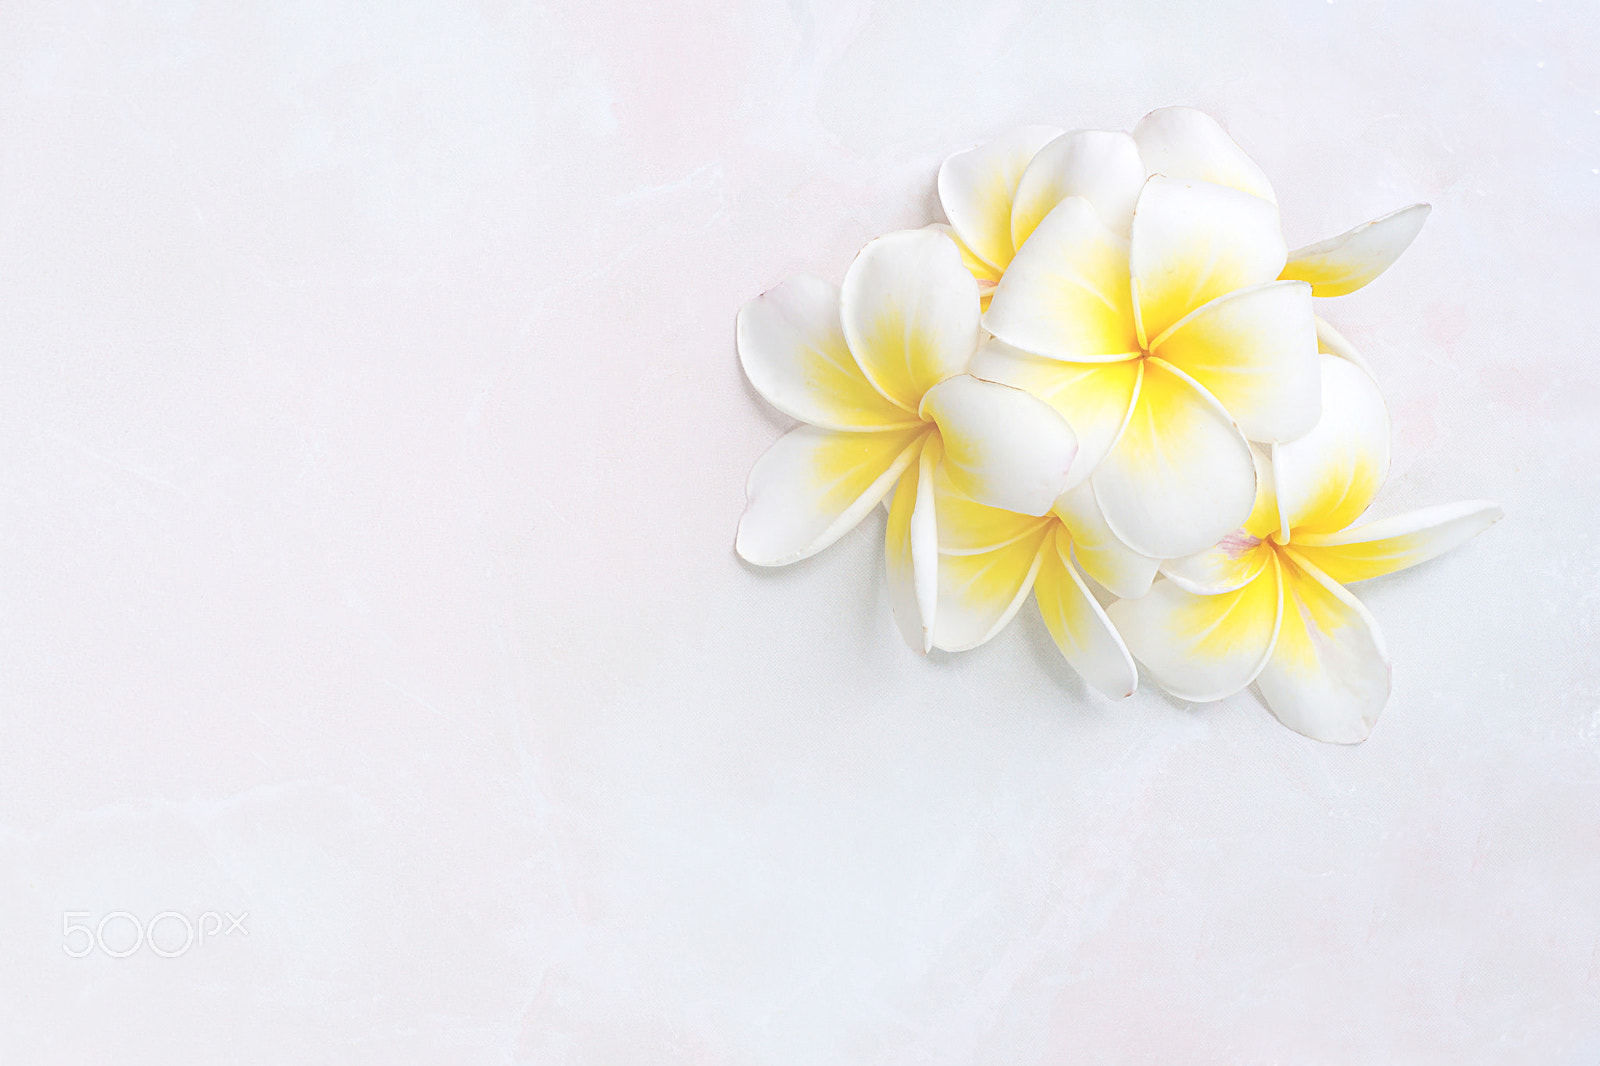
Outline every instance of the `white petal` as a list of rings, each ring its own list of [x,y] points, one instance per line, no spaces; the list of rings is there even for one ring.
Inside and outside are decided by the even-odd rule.
[[[1075,435],[1065,420],[1049,404],[1019,389],[963,375],[948,379],[928,391],[920,413],[937,423],[943,444],[945,470],[956,489],[979,503],[1036,516],[1046,514],[1065,486],[1077,448]]]
[[[948,466],[941,463],[935,475],[939,546],[941,554],[981,554],[997,549],[1038,532],[1041,527],[1052,520],[1048,517],[1036,517],[978,503],[957,490],[952,483]]]
[[[1132,694],[1137,684],[1137,670],[1126,646],[1104,610],[1090,593],[1069,560],[1069,539],[1064,530],[1058,530],[1052,540],[1044,545],[1034,587],[1042,618],[1061,652],[1078,673],[1094,688],[1111,698],[1120,699]]]
[[[1352,344],[1340,334],[1325,320],[1318,316],[1315,320],[1319,352],[1334,355],[1353,363],[1364,371],[1376,382],[1378,378],[1370,364]]]
[[[1321,297],[1341,296],[1359,289],[1377,277],[1399,257],[1418,235],[1430,211],[1429,205],[1418,203],[1363,224],[1343,234],[1299,249],[1291,253],[1281,276],[1286,279],[1304,280],[1312,284],[1314,295]]]
[[[1163,689],[1180,698],[1200,703],[1226,698],[1248,686],[1262,670],[1271,655],[1283,609],[1278,562],[1274,559],[1253,581],[1232,592],[1210,596],[1191,593],[1170,580],[1157,581],[1145,597],[1114,602],[1107,612],[1132,653]]]
[[[1237,189],[1276,204],[1275,195],[1264,173],[1210,116],[1187,107],[1168,107],[1151,112],[1136,127],[1133,134],[1148,174],[1160,174],[1177,179],[1196,179]]]
[[[938,614],[933,639],[934,646],[949,651],[969,650],[986,642],[1004,628],[1027,598],[1040,564],[1040,549],[1053,534],[1054,523],[1040,518],[1026,536],[993,550],[974,554],[942,554],[939,558]],[[941,509],[945,501],[942,496],[939,501]]]
[[[1226,294],[1198,308],[1153,342],[1151,352],[1187,373],[1218,399],[1250,440],[1267,442],[1291,440],[1304,434],[1316,423],[1320,410],[1320,370],[1310,288],[1305,283],[1276,281]]]
[[[1390,691],[1390,670],[1381,634],[1369,613],[1350,593],[1290,552],[1284,567],[1284,604],[1282,625],[1271,657],[1256,682],[1272,713],[1286,726],[1312,739],[1335,743],[1355,743],[1365,739],[1382,710]]]
[[[1476,536],[1504,516],[1500,506],[1490,501],[1476,500],[1435,506],[1326,534],[1301,534],[1294,539],[1294,550],[1333,580],[1345,584],[1391,573],[1430,560]]]
[[[952,227],[944,223],[931,223],[927,228],[943,234],[955,243],[961,254],[963,264],[974,277],[978,285],[981,301],[980,305],[983,310],[987,309],[989,300],[1003,272],[999,269],[988,264],[979,257],[963,242]]]
[[[896,622],[908,644],[920,652],[930,651],[936,618],[938,579],[937,517],[933,475],[939,461],[938,437],[929,434],[916,462],[905,469],[895,490],[886,525],[885,554],[890,602]]]
[[[963,264],[960,251],[954,241],[934,229],[897,231],[868,243],[847,271],[841,291],[841,324],[849,348],[866,377],[881,394],[914,412],[926,390],[945,378],[964,372],[978,344],[980,312],[977,282]]]
[[[1091,478],[1100,508],[1113,532],[1136,552],[1154,558],[1175,558],[1203,550],[1243,523],[1251,511],[1256,495],[1255,466],[1248,443],[1218,402],[1185,375],[1154,357],[1143,360],[1143,378],[1126,428]]]
[[[1137,553],[1123,543],[1106,523],[1089,482],[1084,482],[1069,490],[1057,499],[1053,511],[1062,521],[1070,537],[1072,553],[1078,565],[1099,584],[1118,597],[1135,598],[1147,592],[1159,566],[1159,561]]]
[[[1215,547],[1178,559],[1164,561],[1160,568],[1162,574],[1182,588],[1200,595],[1216,595],[1233,591],[1253,581],[1271,561],[1272,549],[1257,538],[1238,530],[1227,535]]]
[[[1028,354],[993,337],[981,345],[970,366],[973,376],[1023,389],[1050,404],[1064,417],[1077,435],[1079,448],[1069,475],[1068,488],[1084,482],[1113,445],[1128,415],[1139,377],[1139,365],[1136,358],[1109,363],[1074,363]]]
[[[1017,185],[1034,154],[1063,131],[1055,127],[1031,126],[1013,130],[991,141],[948,157],[938,170],[938,191],[945,214],[964,243],[991,266],[1003,271],[1012,259],[1011,218],[1013,198]]]
[[[1273,462],[1283,538],[1288,540],[1306,533],[1332,533],[1346,528],[1366,509],[1387,474],[1389,462],[1389,419],[1382,396],[1372,379],[1350,362],[1328,355],[1320,355],[1323,411],[1317,425],[1302,438],[1273,446]]]
[[[1157,176],[1147,182],[1138,200],[1132,225],[1129,258],[1138,315],[1145,339],[1156,338],[1188,313],[1229,292],[1276,280],[1287,257],[1276,207],[1269,202],[1231,188],[1194,180],[1180,180]]]
[[[1278,531],[1280,518],[1276,499],[1269,450],[1262,446],[1252,445],[1251,449],[1256,468],[1257,494],[1252,512],[1241,527],[1224,536],[1216,545],[1194,554],[1161,562],[1161,572],[1187,590],[1201,595],[1214,595],[1238,589],[1254,579],[1269,562],[1272,549],[1266,542],[1267,538]]]
[[[1063,201],[1045,217],[999,283],[983,325],[1003,341],[1023,350],[1059,359],[1093,361],[1124,358],[1140,351],[1135,325],[1129,277],[1128,242],[1104,226],[1087,200],[1076,196]]]
[[[1044,217],[1059,203],[1071,196],[1087,198],[1107,227],[1126,237],[1136,199],[1146,176],[1136,143],[1127,133],[1119,131],[1079,130],[1060,136],[1039,150],[1018,183],[1011,214],[1011,234],[1014,247],[1020,249]]]
[[[885,494],[915,457],[926,428],[872,433],[841,433],[802,425],[778,440],[754,465],[747,483],[747,505],[739,526],[735,549],[745,560],[760,565],[782,565],[803,559],[827,547],[855,525]]]
[[[914,414],[886,400],[866,380],[847,347],[839,321],[839,288],[815,276],[803,274],[788,278],[778,286],[745,304],[737,316],[736,330],[738,355],[750,383],[777,409],[811,425],[838,430],[871,430],[917,424]]]

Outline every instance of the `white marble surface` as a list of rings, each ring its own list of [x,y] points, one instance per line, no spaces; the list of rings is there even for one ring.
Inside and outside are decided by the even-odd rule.
[[[0,6],[0,1059],[7,1063],[1593,1063],[1600,1059],[1600,19],[1583,3],[136,3],[21,0]],[[1499,498],[1508,518],[1462,551],[1357,590],[1387,631],[1395,694],[1371,741],[1354,749],[1315,745],[1276,725],[1250,693],[1203,709],[1146,691],[1115,705],[1083,688],[1031,610],[990,646],[959,657],[912,655],[894,632],[880,581],[881,516],[807,563],[780,572],[745,567],[731,551],[750,463],[784,427],[740,379],[731,339],[735,309],[802,268],[835,278],[868,238],[934,218],[933,175],[941,156],[1016,123],[1129,126],[1147,109],[1188,102],[1221,117],[1279,188],[1291,245],[1426,199],[1435,209],[1423,237],[1387,276],[1325,312],[1377,364],[1397,421],[1387,512],[1478,495]],[[248,913],[233,932],[165,957],[78,957],[63,926],[124,912]],[[157,946],[176,952],[177,918],[158,923]],[[104,928],[112,952],[133,938],[114,917]]]

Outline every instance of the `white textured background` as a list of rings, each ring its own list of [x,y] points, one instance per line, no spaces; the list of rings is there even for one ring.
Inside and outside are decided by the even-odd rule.
[[[0,3],[0,1060],[9,1063],[561,1064],[1594,1063],[1600,1060],[1600,132],[1600,15],[1583,2],[1377,3],[754,2]],[[1369,743],[1352,749],[1315,745],[1278,726],[1250,694],[1201,709],[1146,691],[1117,705],[1084,690],[1029,609],[992,645],[959,657],[917,658],[896,637],[880,580],[881,513],[820,557],[777,573],[743,567],[731,551],[747,468],[784,426],[741,381],[731,339],[737,306],[797,269],[837,278],[867,238],[937,217],[932,178],[943,155],[1018,123],[1122,127],[1168,102],[1218,115],[1277,183],[1291,246],[1420,199],[1435,205],[1423,237],[1386,277],[1324,311],[1378,366],[1396,417],[1395,465],[1380,511],[1486,495],[1504,503],[1508,519],[1451,557],[1357,588],[1385,629],[1396,666],[1393,700]],[[64,954],[63,913],[248,911],[247,934],[213,938],[177,958]]]

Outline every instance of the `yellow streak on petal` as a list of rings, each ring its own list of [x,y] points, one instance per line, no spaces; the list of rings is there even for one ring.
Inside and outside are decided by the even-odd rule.
[[[1142,327],[1152,342],[1190,312],[1227,293],[1273,280],[1280,274],[1286,257],[1276,207],[1267,201],[1245,193],[1204,183],[1171,180],[1157,175],[1146,185],[1137,207],[1131,233],[1130,265]]]
[[[1090,644],[1103,628],[1111,627],[1092,607],[1093,599],[1083,593],[1070,572],[1071,563],[1069,559],[1071,540],[1064,527],[1058,526],[1053,533],[1053,540],[1044,546],[1041,566],[1035,582],[1035,592],[1042,618],[1057,646],[1070,661],[1078,650]]]
[[[1283,562],[1284,586],[1284,609],[1273,663],[1294,678],[1311,679],[1319,677],[1327,671],[1327,662],[1339,662],[1344,654],[1337,650],[1342,634],[1358,620],[1353,611],[1290,559]]]
[[[1084,355],[1107,355],[1138,351],[1141,347],[1136,329],[1131,280],[1128,273],[1127,246],[1117,238],[1083,245],[1073,264],[1074,272],[1057,274],[1054,313],[1061,318],[1079,319],[1078,333],[1097,337],[1099,351],[1084,351]]]
[[[1245,521],[1255,504],[1257,484],[1250,450],[1236,425],[1204,389],[1157,357],[1146,357],[1138,394],[1120,438],[1094,476],[1095,494],[1111,529],[1134,549],[1154,558],[1174,558],[1203,550]]]
[[[1019,538],[999,548],[975,554],[942,554],[941,569],[949,574],[948,583],[941,586],[941,591],[953,592],[959,601],[975,605],[1009,603],[1014,597],[1031,570],[1044,536],[1049,532],[1050,521],[1034,519],[1034,525]]]
[[[895,489],[885,530],[885,560],[891,603],[900,631],[912,647],[924,652],[930,650],[937,595],[937,539],[934,497],[929,485],[942,454],[938,433],[928,432],[915,443],[921,452],[903,473]]]
[[[951,555],[966,555],[985,552],[1007,545],[1036,532],[1049,522],[1049,518],[1038,518],[978,503],[955,489],[946,467],[942,463],[935,477],[940,552]]]
[[[872,430],[885,427],[916,426],[914,415],[890,403],[873,388],[860,369],[840,333],[831,333],[816,338],[812,344],[800,347],[794,354],[795,362],[803,368],[804,379],[812,395],[819,397],[836,428],[847,430]]]
[[[1303,534],[1325,534],[1342,530],[1353,523],[1367,508],[1382,483],[1385,472],[1366,449],[1351,447],[1329,456],[1323,466],[1322,475],[1300,511],[1305,517],[1290,529],[1290,541]]]
[[[1051,522],[1037,519],[1034,526],[1022,537],[994,550],[973,554],[941,554],[939,560],[939,584],[936,644],[948,650],[965,650],[989,640],[1015,612],[1031,588],[1040,557],[1040,549],[1051,532]]]
[[[1020,248],[1047,214],[1069,194],[1069,190],[1063,181],[1053,176],[1032,185],[1032,194],[1026,204],[1014,201],[1010,223],[1013,245]]]
[[[1113,438],[1127,416],[1139,372],[1139,359],[1131,358],[1123,361],[1108,363],[1075,363],[1041,359],[1019,360],[1007,366],[1005,375],[996,375],[994,379],[1032,393],[1057,409],[1077,433],[1084,447],[1089,447],[1088,439],[1103,435]],[[1099,448],[1101,452],[1111,444],[1109,438]]]
[[[879,432],[831,434],[812,454],[809,478],[820,511],[841,512],[864,494],[874,481],[886,471],[904,451],[930,432],[930,427],[919,425],[908,429]]]
[[[1142,468],[1153,465],[1170,466],[1190,455],[1182,447],[1193,434],[1195,425],[1203,411],[1193,401],[1184,383],[1173,374],[1151,372],[1147,366],[1139,383],[1139,391],[1118,441],[1118,447]]]
[[[1355,271],[1342,262],[1332,261],[1325,257],[1310,257],[1302,259],[1291,259],[1280,275],[1281,280],[1298,280],[1310,283],[1313,288],[1313,295],[1324,298],[1345,295],[1358,289],[1377,276],[1378,271]]]
[[[1122,698],[1131,694],[1137,684],[1137,671],[1124,643],[1106,614],[1090,593],[1070,561],[1072,540],[1064,526],[1057,525],[1052,539],[1042,544],[1040,566],[1034,582],[1035,595],[1043,621],[1062,654],[1087,682],[1110,698]]]
[[[1086,198],[1068,197],[1043,221],[1009,267],[996,290],[986,326],[1008,344],[1053,358],[1091,362],[1112,361],[1140,351],[1134,319],[1128,260],[1129,241],[1106,227]]]
[[[1315,326],[1310,289],[1302,283],[1279,281],[1229,293],[1198,308],[1151,342],[1150,353],[1183,370],[1220,400],[1250,439],[1268,441],[1291,440],[1303,435],[1315,425],[1319,413],[1320,363],[1316,354]]]
[[[1425,204],[1415,204],[1359,226],[1335,237],[1293,252],[1280,276],[1285,279],[1303,280],[1312,284],[1316,297],[1337,297],[1357,290],[1379,276],[1403,253],[1420,231],[1431,209]]]
[[[1486,500],[1471,500],[1425,508],[1408,514],[1382,519],[1326,535],[1305,535],[1294,542],[1294,551],[1334,580],[1343,583],[1368,579],[1426,562],[1466,542],[1498,521],[1504,515],[1498,505]]]
[[[970,254],[992,270],[996,277],[1006,269],[1015,254],[1010,228],[1014,191],[1026,161],[1008,160],[1009,166],[991,168],[971,193],[968,206],[971,210],[965,213],[967,224],[977,228],[972,237],[980,247],[967,249]]]
[[[860,339],[861,351],[857,360],[867,378],[887,397],[911,411],[916,411],[925,392],[945,376],[946,366],[943,357],[948,344],[909,318],[903,308],[892,304],[879,309]]]
[[[1168,621],[1169,637],[1177,646],[1185,648],[1190,657],[1214,660],[1258,652],[1268,641],[1278,617],[1278,567],[1271,565],[1263,568],[1253,580],[1233,592],[1192,598],[1170,614]]]
[[[1020,265],[1008,290],[1018,299],[1033,304],[1028,313],[1052,325],[1052,336],[1060,338],[1061,348],[1047,353],[1057,357],[1113,357],[1142,350],[1142,343],[1137,331],[1126,241],[1103,227],[1083,200],[1074,200],[1070,207],[1086,215],[1094,227],[1076,239],[1069,252],[1049,257],[1043,252],[1029,260],[1035,264],[1032,273],[1025,275]],[[1041,235],[1042,242],[1059,235],[1056,226]]]
[[[1373,541],[1323,546],[1295,542],[1295,551],[1338,583],[1345,584],[1375,577],[1404,569],[1434,556],[1427,532],[1423,532]]]
[[[840,325],[840,289],[812,275],[796,275],[741,307],[736,320],[736,342],[740,360],[752,385],[773,405],[801,421],[822,428],[844,431],[874,430],[915,425],[915,416],[885,399],[867,381],[849,349]]]

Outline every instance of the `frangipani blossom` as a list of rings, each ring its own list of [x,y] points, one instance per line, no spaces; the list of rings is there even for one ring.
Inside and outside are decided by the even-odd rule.
[[[1044,515],[1063,490],[1077,447],[1073,430],[1052,407],[1025,392],[965,374],[979,339],[979,294],[955,243],[927,229],[893,233],[869,243],[852,263],[839,290],[818,278],[799,275],[745,305],[736,323],[739,358],[752,385],[774,406],[804,423],[781,438],[753,466],[736,543],[739,554],[756,565],[783,565],[823,550],[855,525],[894,487],[885,543],[892,604],[907,641],[924,651],[931,646],[938,586],[936,477],[971,499],[1024,514]]]
[[[1130,552],[1107,528],[1086,485],[1063,495],[1049,514],[1036,517],[990,507],[968,500],[935,478],[939,552],[939,611],[933,634],[933,645],[949,651],[967,650],[991,639],[1013,618],[1032,589],[1047,627],[1063,655],[1092,686],[1114,699],[1132,694],[1137,682],[1137,670],[1121,638],[1079,574],[1080,568],[1118,596],[1140,596],[1150,587],[1159,562]]]
[[[1079,129],[1039,144],[1048,127],[1030,127],[948,159],[940,173],[940,197],[979,283],[997,286],[983,322],[1003,342],[975,362],[974,374],[1034,391],[1057,406],[1078,431],[1081,447],[1071,484],[1091,477],[1107,518],[1119,536],[1140,553],[1171,556],[1202,549],[1239,523],[1255,494],[1247,441],[1285,442],[1308,430],[1317,417],[1316,322],[1309,297],[1351,292],[1385,269],[1411,242],[1428,211],[1418,204],[1289,255],[1282,239],[1272,188],[1263,173],[1212,118],[1187,107],[1153,111],[1130,133]]]
[[[1186,555],[1212,545],[1248,515],[1257,489],[1248,440],[1289,441],[1311,429],[1319,410],[1316,331],[1309,283],[1277,280],[1287,258],[1275,205],[1258,196],[1208,182],[1155,176],[1142,181],[1124,237],[1107,225],[1095,204],[1076,194],[1060,202],[1040,221],[1000,282],[983,324],[1003,343],[987,346],[972,366],[977,376],[1027,389],[1051,403],[1075,426],[1081,445],[1070,483],[1089,479],[1107,522],[1119,538],[1140,554],[1163,559]]]
[[[779,440],[752,469],[736,548],[749,562],[779,566],[822,550],[883,501],[889,590],[897,622],[913,647],[963,651],[991,639],[1033,593],[1053,639],[1090,685],[1117,698],[1135,689],[1138,660],[1169,691],[1192,700],[1220,699],[1255,682],[1275,716],[1319,740],[1354,742],[1366,737],[1389,695],[1389,668],[1376,623],[1342,585],[1431,559],[1499,518],[1497,506],[1478,500],[1354,526],[1388,471],[1388,416],[1360,353],[1314,312],[1313,299],[1352,293],[1387,269],[1416,236],[1429,210],[1416,204],[1292,253],[1283,239],[1275,194],[1265,175],[1213,119],[1186,107],[1150,113],[1131,133],[1026,127],[945,160],[937,186],[949,222],[872,241],[853,262],[840,289],[811,276],[794,277],[740,310],[737,347],[749,380],[771,403],[804,423]],[[1090,591],[1089,578],[1120,598],[1106,609]]]
[[[1299,439],[1256,454],[1263,471],[1254,508],[1243,526],[1209,550],[1162,564],[1163,576],[1143,598],[1118,601],[1107,610],[1133,654],[1161,686],[1178,697],[1195,701],[1217,701],[1255,682],[1272,713],[1287,726],[1316,740],[1355,743],[1366,738],[1389,696],[1390,672],[1382,637],[1369,612],[1342,586],[1418,564],[1466,541],[1502,517],[1500,507],[1486,501],[1467,501],[1355,525],[1386,476],[1389,459],[1389,422],[1383,400],[1372,379],[1350,361],[1324,354],[1320,361],[1324,413],[1313,430]]]

